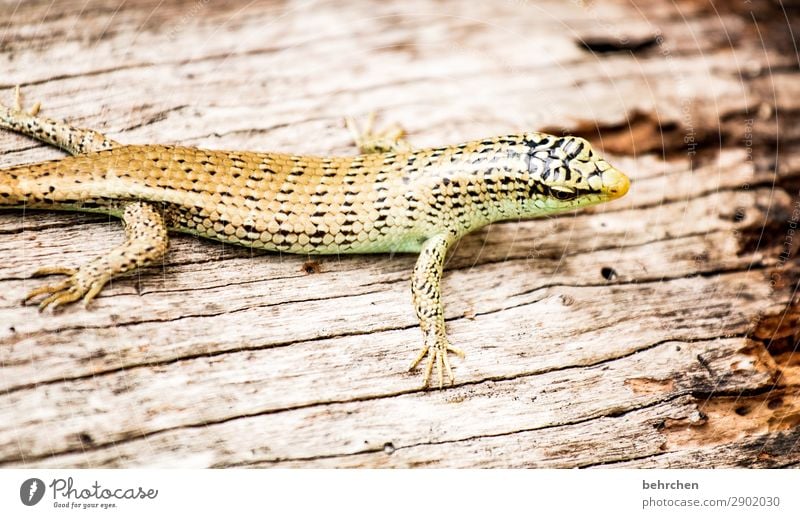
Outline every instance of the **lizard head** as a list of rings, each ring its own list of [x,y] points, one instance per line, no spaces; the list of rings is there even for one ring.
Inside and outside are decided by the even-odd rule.
[[[558,137],[541,133],[533,134],[530,140],[529,163],[529,195],[524,212],[532,216],[569,210],[613,200],[626,194],[630,185],[629,178],[595,153],[589,142],[582,138],[572,136]]]

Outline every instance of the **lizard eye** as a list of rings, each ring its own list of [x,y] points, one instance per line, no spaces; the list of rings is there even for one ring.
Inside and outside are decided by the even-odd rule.
[[[549,195],[563,201],[571,200],[577,197],[577,193],[571,189],[564,187],[554,186],[549,187]]]

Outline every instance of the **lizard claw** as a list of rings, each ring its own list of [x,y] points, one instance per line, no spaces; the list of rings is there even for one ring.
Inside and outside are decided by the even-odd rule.
[[[426,343],[410,366],[409,371],[413,370],[427,355],[428,359],[421,388],[426,388],[429,384],[434,365],[436,366],[438,381],[438,388],[443,388],[446,375],[450,385],[453,385],[455,379],[451,368],[448,356],[451,352],[463,359],[466,355],[462,350],[451,345],[445,336],[437,336],[431,345],[426,339]]]

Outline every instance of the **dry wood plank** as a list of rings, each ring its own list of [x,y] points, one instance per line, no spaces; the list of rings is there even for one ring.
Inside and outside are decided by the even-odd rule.
[[[644,412],[650,421],[651,441],[640,437],[642,425],[634,420],[628,431],[637,443],[653,452],[658,451],[663,440],[653,422],[654,415],[663,420],[677,418],[668,413],[676,410],[673,405],[659,406],[660,402],[681,398],[680,393],[705,386],[707,391],[736,393],[774,384],[769,365],[755,361],[749,354],[740,354],[743,342],[734,339],[686,343],[668,342],[643,353],[625,357],[616,362],[579,369],[564,369],[542,374],[533,379],[521,376],[508,380],[463,386],[450,393],[407,394],[394,397],[316,406],[205,425],[211,432],[183,428],[149,436],[145,441],[148,446],[136,447],[136,440],[78,455],[89,466],[115,465],[119,457],[129,458],[129,451],[147,450],[150,455],[138,458],[147,465],[161,465],[173,455],[171,434],[187,435],[186,448],[177,453],[188,459],[197,459],[213,451],[224,452],[225,460],[204,457],[213,465],[293,461],[300,444],[305,455],[315,461],[338,457],[341,465],[411,465],[426,464],[398,452],[439,444],[442,451],[423,453],[420,457],[446,465],[459,462],[458,449],[473,447],[474,438],[506,436],[505,444],[517,443],[522,450],[530,441],[513,437],[516,433],[537,431],[535,443],[545,440],[551,429],[585,424],[595,419],[606,421],[610,412],[621,417],[635,410],[658,406],[656,413]],[[609,461],[596,451],[601,446],[619,455],[624,451],[630,454],[631,445],[605,437],[605,441],[583,443],[585,456],[601,462]],[[527,464],[543,448],[537,443],[531,450],[504,458],[484,459],[494,465],[513,464],[511,457]],[[747,367],[736,377],[715,378],[714,372],[725,372],[731,362]],[[427,416],[424,443],[408,442],[419,440],[419,425],[415,417],[421,414]],[[574,450],[565,448],[560,454],[562,465],[576,461]],[[557,434],[562,441],[567,434],[572,441],[584,437],[577,430]],[[213,449],[202,440],[219,440],[222,436],[229,439]],[[464,422],[464,412],[480,415],[481,419]],[[642,376],[634,380],[627,378],[633,370]],[[451,443],[459,443],[454,451],[446,452]]]
[[[46,114],[104,131],[126,143],[179,143],[217,148],[277,150],[319,154],[353,152],[341,118],[374,111],[405,126],[420,146],[537,128],[583,134],[600,146],[635,180],[629,196],[613,204],[545,220],[496,224],[462,240],[448,260],[444,288],[450,337],[469,354],[455,365],[457,385],[444,391],[419,391],[419,374],[404,371],[420,340],[407,291],[414,256],[301,257],[271,254],[176,235],[164,264],[112,282],[88,311],[78,307],[46,316],[18,302],[38,282],[27,278],[35,268],[56,262],[83,263],[123,238],[118,222],[98,215],[0,212],[0,466],[513,467],[796,467],[800,458],[800,381],[793,327],[800,318],[794,297],[797,243],[787,242],[800,186],[800,88],[795,55],[788,51],[766,1],[755,16],[740,5],[647,1],[473,3],[465,14],[461,2],[256,2],[241,6],[220,2],[76,1],[48,2],[0,3],[0,57],[5,57],[0,89],[21,83],[28,99],[43,100]],[[0,166],[58,157],[58,151],[5,132],[0,134]]]

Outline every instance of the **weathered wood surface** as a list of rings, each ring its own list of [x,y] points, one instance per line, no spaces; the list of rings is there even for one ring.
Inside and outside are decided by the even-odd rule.
[[[164,265],[112,283],[93,304],[50,315],[19,305],[24,293],[42,281],[27,278],[39,265],[86,262],[123,237],[117,221],[84,214],[0,212],[0,465],[22,467],[121,466],[499,466],[796,467],[800,461],[800,361],[795,344],[798,235],[791,232],[800,216],[800,74],[787,23],[797,23],[773,2],[591,2],[260,2],[240,4],[201,0],[181,2],[0,2],[0,85],[8,102],[13,84],[21,83],[28,100],[43,100],[45,113],[106,132],[118,141],[328,153],[352,153],[342,117],[377,110],[383,119],[403,123],[416,145],[432,145],[539,127],[584,134],[606,150],[635,181],[628,196],[615,204],[547,220],[496,224],[461,241],[448,263],[444,286],[450,337],[469,354],[455,364],[456,386],[442,391],[419,391],[420,373],[404,371],[421,343],[408,292],[413,256],[302,257],[261,253],[176,235]],[[0,134],[1,166],[58,157],[60,152],[6,132]]]

